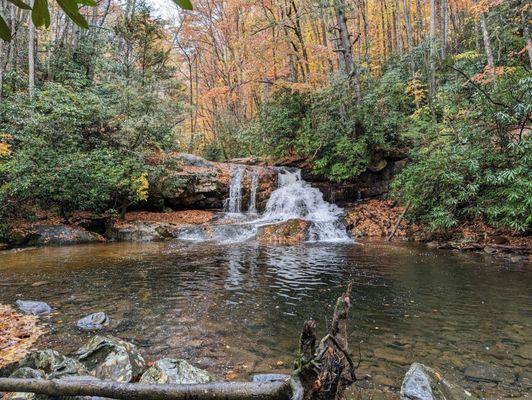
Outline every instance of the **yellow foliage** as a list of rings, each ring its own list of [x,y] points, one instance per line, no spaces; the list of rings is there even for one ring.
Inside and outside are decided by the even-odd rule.
[[[136,195],[139,201],[146,201],[148,198],[148,191],[149,187],[148,174],[147,172],[143,172],[139,177],[133,179],[133,181],[135,185]]]
[[[0,158],[9,156],[11,153],[11,148],[10,144],[3,142],[0,141]]]
[[[406,89],[406,93],[414,99],[414,103],[419,104],[426,98],[426,85],[416,76],[409,81]]]

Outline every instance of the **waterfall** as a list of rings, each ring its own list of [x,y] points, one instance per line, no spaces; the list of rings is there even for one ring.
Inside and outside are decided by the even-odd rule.
[[[349,240],[349,237],[341,221],[343,210],[337,206],[325,201],[321,192],[302,179],[300,169],[288,169],[282,168],[279,172],[278,178],[279,188],[273,192],[268,200],[264,214],[260,220],[264,222],[278,222],[293,219],[302,219],[310,222],[309,237],[310,241],[338,241]]]
[[[189,227],[181,232],[179,238],[187,240],[200,241],[209,240],[227,243],[243,242],[255,238],[261,227],[294,219],[299,219],[308,221],[307,240],[313,242],[325,241],[334,242],[351,240],[342,222],[343,210],[337,206],[325,201],[321,192],[302,179],[301,170],[293,168],[276,168],[278,175],[278,188],[272,192],[262,215],[258,215],[256,204],[257,191],[259,183],[258,169],[239,165],[233,165],[230,172],[229,195],[223,207],[228,217],[220,219],[217,223],[206,226]],[[247,213],[242,212],[243,177],[247,170],[249,174],[249,190],[250,196]]]
[[[243,166],[233,166],[230,173],[229,196],[225,203],[225,211],[231,213],[241,213],[242,203],[242,183],[244,172],[245,170]]]
[[[248,212],[251,213],[256,214],[257,212],[256,205],[257,191],[259,179],[259,174],[258,169],[254,168],[253,168],[249,171],[250,187],[250,197],[249,201]]]

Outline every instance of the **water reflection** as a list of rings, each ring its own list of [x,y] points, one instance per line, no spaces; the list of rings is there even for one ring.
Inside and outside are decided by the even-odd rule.
[[[428,250],[414,245],[356,244],[308,244],[290,247],[264,247],[253,243],[220,245],[175,243],[116,244],[35,249],[0,253],[0,302],[11,304],[20,298],[47,301],[57,311],[46,320],[51,329],[44,343],[70,353],[89,336],[74,329],[76,320],[87,313],[104,310],[111,316],[112,324],[109,333],[137,343],[149,359],[163,356],[184,357],[219,374],[233,368],[245,379],[250,373],[288,370],[295,353],[300,327],[305,318],[316,317],[322,332],[335,299],[350,280],[354,282],[351,330],[351,344],[356,354],[359,341],[362,358],[359,375],[372,377],[369,382],[397,388],[409,362],[420,361],[441,369],[471,389],[489,396],[522,395],[530,389],[532,318],[532,274],[528,266],[505,265],[479,256]],[[516,379],[497,386],[471,384],[463,380],[463,371],[475,363],[495,365],[510,372]]]

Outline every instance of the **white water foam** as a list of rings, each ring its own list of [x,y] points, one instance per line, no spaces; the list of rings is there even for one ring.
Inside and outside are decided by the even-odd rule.
[[[192,227],[181,234],[179,239],[199,241],[209,240],[227,243],[241,242],[253,239],[257,234],[260,227],[294,219],[300,219],[310,222],[307,241],[316,242],[343,242],[351,240],[341,220],[344,212],[341,208],[325,201],[321,192],[302,179],[300,169],[278,168],[278,188],[272,192],[268,200],[263,214],[257,218],[256,201],[258,182],[258,173],[255,169],[249,168],[250,196],[247,215],[242,209],[243,186],[245,167],[240,165],[232,167],[230,176],[229,195],[225,202],[224,210],[227,214],[222,222],[208,226]]]

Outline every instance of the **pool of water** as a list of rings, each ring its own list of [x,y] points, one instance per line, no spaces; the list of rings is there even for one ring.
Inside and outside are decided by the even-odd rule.
[[[121,243],[33,249],[0,253],[0,303],[12,304],[18,299],[47,301],[54,309],[54,314],[42,318],[50,331],[42,340],[40,347],[49,346],[68,353],[74,350],[92,334],[77,331],[75,322],[90,312],[106,311],[113,322],[106,332],[137,344],[146,358],[151,360],[165,356],[184,358],[223,377],[229,374],[245,380],[255,372],[288,372],[297,350],[300,328],[306,318],[315,318],[322,333],[335,300],[350,280],[354,282],[350,326],[350,345],[355,361],[359,361],[359,385],[397,390],[410,363],[416,360],[436,368],[479,395],[494,398],[530,395],[532,386],[532,270],[529,264],[512,264],[479,255],[434,250],[414,244],[353,243],[320,243],[272,247],[252,243],[222,244],[165,242],[134,244]],[[465,379],[464,370],[480,364],[502,378],[500,383],[475,383]]]

